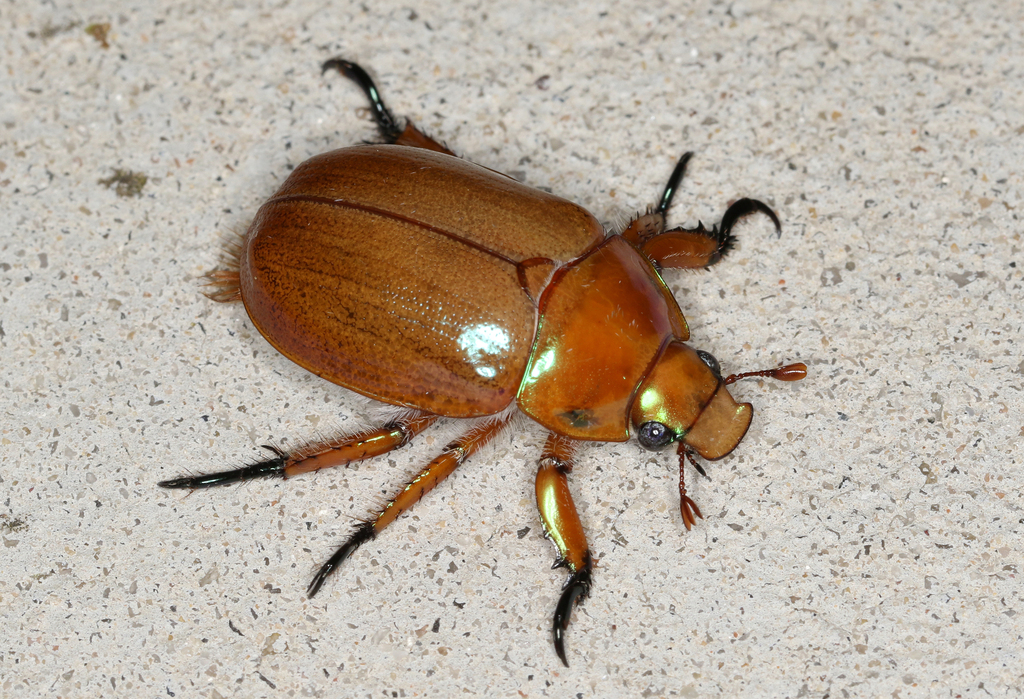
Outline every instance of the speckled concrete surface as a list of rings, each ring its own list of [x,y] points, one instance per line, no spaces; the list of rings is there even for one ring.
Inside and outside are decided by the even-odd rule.
[[[0,6],[0,455],[0,620],[0,692],[4,697],[187,696],[219,697],[1020,696],[1022,681],[1022,336],[1024,52],[1019,3],[916,2],[554,3],[248,3],[56,3]],[[548,628],[561,581],[533,505],[533,474],[543,434],[526,429],[469,464],[350,561],[313,601],[304,596],[306,582],[352,524],[444,443],[438,432],[388,459],[307,477],[184,495],[156,488],[158,479],[246,462],[267,442],[286,445],[370,419],[366,403],[301,371],[270,349],[237,306],[215,305],[199,294],[200,275],[217,264],[219,239],[239,229],[294,165],[313,154],[374,137],[358,89],[317,66],[338,53],[370,66],[392,106],[473,160],[578,201],[612,226],[653,201],[681,151],[697,151],[670,219],[677,225],[716,221],[732,198],[755,195],[776,206],[785,228],[778,239],[763,218],[742,224],[738,249],[711,273],[666,275],[692,325],[693,344],[717,354],[727,372],[804,359],[812,372],[802,384],[747,382],[734,391],[758,408],[746,441],[689,488],[707,518],[688,534],[680,524],[673,459],[628,445],[599,445],[585,451],[571,481],[598,563],[594,591],[569,630],[569,670],[557,663]]]

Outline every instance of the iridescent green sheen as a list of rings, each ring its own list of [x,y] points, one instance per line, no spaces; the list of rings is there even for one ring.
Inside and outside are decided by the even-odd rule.
[[[613,236],[587,255],[557,273],[541,297],[539,326],[531,357],[518,392],[518,405],[526,414],[558,434],[581,440],[625,441],[630,437],[629,413],[634,394],[658,353],[671,340],[688,338],[687,324],[676,302],[652,263],[621,237]]]

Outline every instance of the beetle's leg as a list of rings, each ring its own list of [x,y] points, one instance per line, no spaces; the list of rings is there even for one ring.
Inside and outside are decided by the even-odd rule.
[[[641,249],[645,242],[664,232],[665,224],[665,217],[662,212],[649,210],[646,214],[636,216],[621,234],[624,239]]]
[[[362,67],[355,63],[339,58],[333,58],[322,64],[322,73],[334,68],[358,84],[369,100],[373,111],[373,116],[382,135],[387,142],[394,144],[421,148],[454,155],[448,148],[427,136],[415,127],[411,121],[407,119],[404,127],[399,126],[399,122],[385,105],[374,82]]]
[[[405,127],[402,132],[393,142],[394,144],[419,148],[435,151],[457,157],[457,155],[443,144],[426,135],[413,125],[412,121],[407,118]]]
[[[775,213],[765,204],[757,200],[741,199],[728,208],[720,224],[707,231],[700,221],[695,229],[679,228],[665,231],[666,214],[684,176],[686,167],[694,153],[688,152],[681,157],[669,178],[657,207],[646,214],[635,218],[623,232],[622,236],[640,249],[661,268],[705,268],[718,262],[732,247],[735,240],[731,232],[732,228],[740,218],[759,211],[769,216],[777,229],[781,233],[781,225]]]
[[[317,594],[327,577],[362,544],[374,537],[450,474],[470,456],[490,441],[508,426],[515,413],[508,413],[490,419],[478,425],[447,445],[442,453],[436,457],[422,470],[379,512],[371,519],[361,525],[318,571],[308,586],[307,594],[310,598]]]
[[[343,75],[353,81],[363,90],[371,104],[374,119],[384,138],[393,142],[401,135],[402,129],[389,109],[385,106],[377,88],[373,81],[362,67],[355,63],[337,57],[328,60],[322,64],[322,74],[332,69],[336,69]]]
[[[564,633],[569,624],[573,606],[589,594],[592,581],[591,577],[592,561],[585,534],[568,487],[567,474],[572,471],[577,442],[561,435],[550,433],[541,456],[540,464],[536,478],[536,493],[538,507],[546,533],[557,547],[559,557],[554,567],[568,567],[571,573],[565,584],[554,614],[553,623],[553,636],[556,652],[564,665],[568,667],[564,646]]]
[[[683,177],[688,162],[695,153],[687,151],[678,161],[666,185],[658,206],[654,211],[650,210],[644,215],[638,215],[621,234],[624,238],[638,247],[642,247],[648,240],[664,232],[667,211]]]
[[[679,457],[679,480],[680,510],[684,525],[688,532],[696,522],[696,518],[703,518],[698,506],[687,494],[684,478],[686,462],[689,461],[699,473],[707,478],[707,474],[698,462],[694,458],[692,453],[683,441],[679,441],[677,449],[677,453]]]
[[[727,210],[720,224],[707,231],[699,221],[697,228],[689,229],[679,228],[664,232],[649,239],[641,247],[642,252],[662,268],[704,268],[716,263],[733,247],[735,240],[731,230],[738,220],[747,215],[760,211],[770,217],[777,231],[781,232],[781,225],[774,211],[761,201],[744,198],[733,203]]]
[[[424,413],[417,413],[408,417],[394,420],[380,427],[339,438],[321,442],[287,453],[275,447],[264,445],[275,456],[241,468],[198,476],[189,476],[158,482],[160,487],[196,489],[228,484],[265,477],[279,477],[284,478],[336,465],[346,465],[351,462],[375,457],[405,445],[414,437],[436,421],[440,416]]]
[[[286,478],[305,473],[382,455],[407,444],[416,436],[439,419],[438,415],[418,413],[406,418],[392,421],[381,427],[337,439],[324,441],[300,449],[291,456],[283,473]]]

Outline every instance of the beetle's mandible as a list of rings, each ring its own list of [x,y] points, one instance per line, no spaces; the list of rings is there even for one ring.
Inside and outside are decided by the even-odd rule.
[[[719,226],[664,230],[666,214],[691,154],[680,158],[657,205],[612,236],[582,207],[461,159],[407,121],[402,126],[388,110],[368,74],[356,64],[335,58],[322,65],[352,78],[367,95],[384,144],[349,147],[316,156],[299,165],[257,213],[237,251],[237,266],[212,274],[215,301],[242,301],[255,327],[280,352],[312,373],[371,398],[408,409],[403,417],[373,429],[286,453],[271,447],[272,457],[234,470],[162,481],[161,487],[197,489],[263,477],[285,477],[378,456],[404,445],[443,416],[474,421],[379,511],[363,522],[314,576],[306,593],[312,598],[336,568],[506,427],[519,410],[549,430],[536,477],[536,499],[543,525],[569,575],[553,616],[555,651],[566,666],[564,638],[574,604],[589,595],[593,560],[567,483],[578,444],[585,441],[624,442],[632,435],[650,451],[677,447],[681,520],[688,530],[702,514],[685,490],[684,471],[687,461],[706,476],[695,456],[713,460],[728,455],[744,436],[752,418],[752,405],[734,401],[726,386],[741,378],[756,376],[792,381],[807,375],[803,364],[725,376],[713,355],[690,348],[687,322],[659,272],[665,268],[705,268],[718,262],[733,244],[732,227],[745,214],[764,212],[781,231],[777,215],[763,202],[744,198],[729,206]]]

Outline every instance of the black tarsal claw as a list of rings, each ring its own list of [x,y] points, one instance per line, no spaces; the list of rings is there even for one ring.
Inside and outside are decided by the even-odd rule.
[[[733,203],[726,211],[720,225],[722,238],[732,237],[730,233],[733,226],[738,220],[750,214],[757,212],[763,213],[771,219],[776,229],[777,236],[781,238],[781,224],[775,212],[766,204],[758,200],[743,198]]]
[[[656,211],[664,216],[668,209],[684,175],[686,167],[688,162],[694,154],[693,152],[686,152],[680,159],[674,169],[667,183]]]
[[[377,86],[363,68],[357,64],[341,58],[333,58],[322,64],[322,74],[332,69],[336,69],[359,86],[370,101],[374,119],[383,135],[393,141],[402,131],[393,115],[383,102],[380,96]]]
[[[359,526],[348,539],[317,572],[311,581],[306,592],[308,598],[314,597],[320,589],[329,575],[337,568],[361,545],[375,536],[375,531],[371,522],[367,522]]]
[[[236,469],[197,476],[187,476],[158,482],[158,486],[166,488],[181,489],[198,489],[230,484],[261,478],[274,477],[284,477],[284,470],[287,465],[287,453],[268,445],[262,445],[267,449],[275,453],[276,457],[267,459]]]
[[[565,652],[564,643],[564,633],[570,622],[573,607],[588,596],[592,582],[591,571],[592,566],[588,553],[585,565],[570,576],[563,587],[562,593],[556,607],[553,620],[553,636],[556,653],[565,667],[569,666]]]

